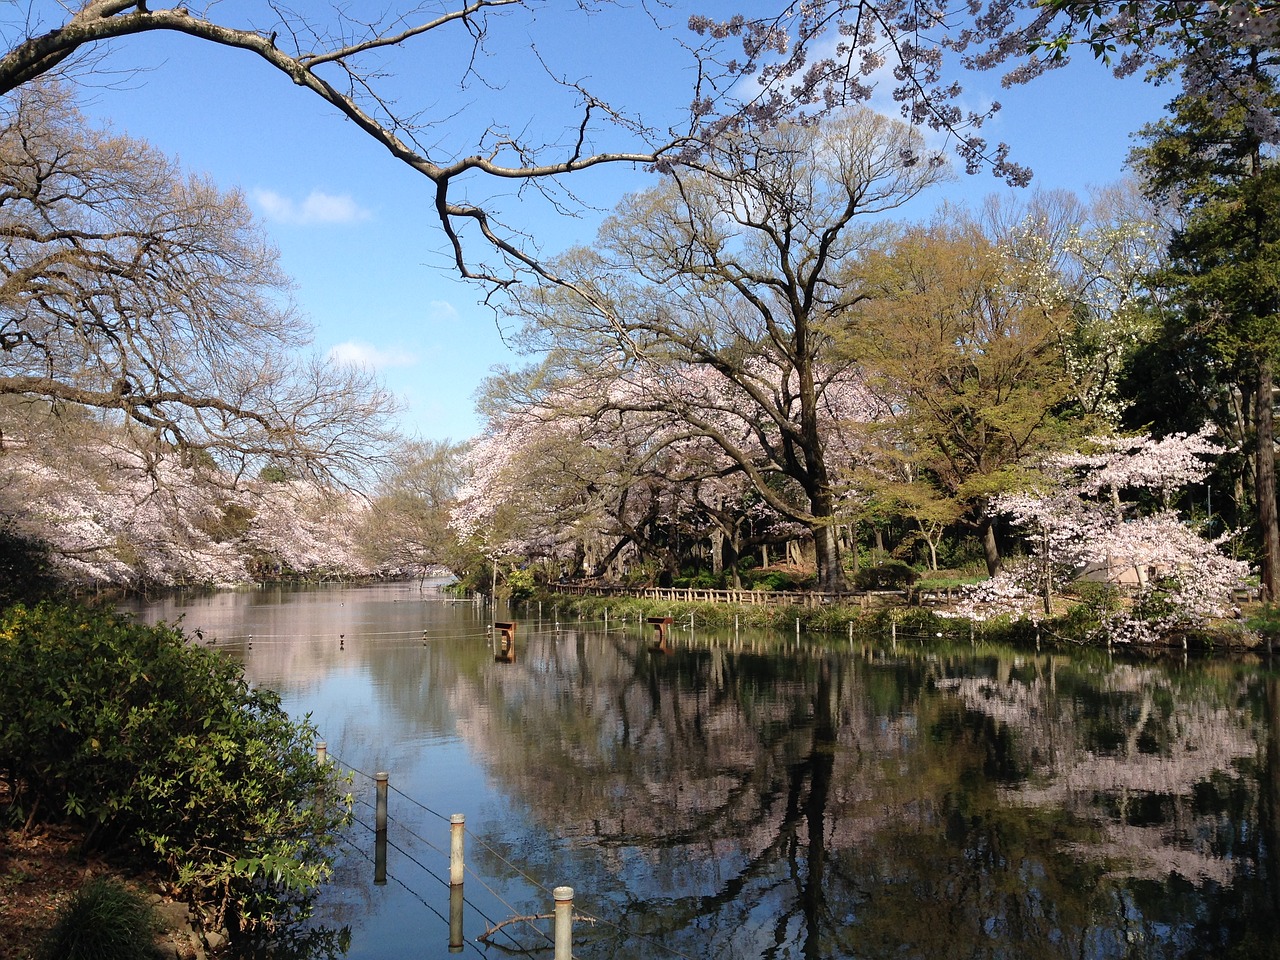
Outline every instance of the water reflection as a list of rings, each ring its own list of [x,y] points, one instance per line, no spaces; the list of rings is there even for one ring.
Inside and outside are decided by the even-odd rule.
[[[291,710],[312,713],[335,755],[362,775],[387,769],[394,785],[388,885],[374,888],[366,853],[351,854],[326,902],[330,917],[353,926],[351,957],[447,957],[447,814],[465,812],[468,826],[467,953],[485,927],[517,915],[549,913],[552,886],[574,886],[578,909],[601,919],[575,928],[575,957],[819,958],[852,957],[1270,957],[1277,948],[1276,844],[1280,837],[1280,680],[1261,666],[1219,663],[1166,666],[1118,662],[1101,655],[1028,654],[979,646],[952,648],[704,634],[673,627],[668,653],[652,651],[652,629],[641,623],[563,623],[553,608],[495,612],[399,587],[211,597],[149,607],[144,616],[170,618],[177,614],[244,660],[250,679],[279,689]],[[519,621],[515,662],[496,662],[487,626],[496,619]],[[535,932],[515,926],[505,947],[545,946]]]

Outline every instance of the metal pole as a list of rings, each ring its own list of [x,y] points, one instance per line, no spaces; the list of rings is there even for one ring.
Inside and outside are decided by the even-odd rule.
[[[450,886],[460,886],[464,881],[465,868],[464,857],[465,817],[461,814],[452,814],[451,821]]]
[[[553,889],[555,903],[554,922],[554,960],[572,960],[572,923],[574,890],[566,885]]]

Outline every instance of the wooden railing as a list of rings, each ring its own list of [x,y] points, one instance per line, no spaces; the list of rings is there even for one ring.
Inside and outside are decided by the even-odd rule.
[[[890,602],[902,602],[909,599],[909,594],[904,590],[861,591],[842,593],[828,593],[812,591],[786,591],[735,589],[682,588],[647,586],[623,586],[603,584],[554,583],[546,585],[549,590],[568,595],[636,598],[688,603],[726,603],[746,605],[773,605],[811,608],[834,604],[867,607],[872,604]]]

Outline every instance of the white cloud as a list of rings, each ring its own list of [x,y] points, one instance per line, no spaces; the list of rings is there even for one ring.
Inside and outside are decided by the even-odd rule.
[[[414,366],[417,362],[417,357],[407,351],[396,348],[384,350],[367,343],[348,341],[334,346],[328,351],[327,358],[332,362],[375,369]]]
[[[370,211],[362,207],[349,195],[332,195],[316,189],[300,202],[271,190],[259,188],[253,191],[253,199],[264,215],[271,220],[293,225],[346,224],[370,219],[372,215]]]
[[[458,311],[450,302],[441,300],[433,300],[428,305],[428,316],[431,321],[454,321],[458,320],[460,316]]]

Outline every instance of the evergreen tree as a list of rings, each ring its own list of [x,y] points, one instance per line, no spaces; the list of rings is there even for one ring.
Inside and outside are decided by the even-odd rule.
[[[1266,600],[1280,596],[1280,528],[1277,524],[1273,412],[1275,368],[1280,356],[1280,167],[1264,148],[1263,139],[1245,106],[1228,107],[1185,93],[1170,104],[1171,117],[1141,131],[1145,142],[1132,157],[1153,197],[1175,204],[1181,220],[1171,239],[1169,266],[1157,277],[1157,285],[1167,296],[1171,309],[1167,333],[1194,345],[1239,392],[1252,425],[1254,519],[1260,547],[1262,592]],[[1275,93],[1273,70],[1254,50],[1234,51],[1266,89],[1273,114],[1280,105]]]

